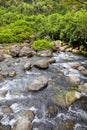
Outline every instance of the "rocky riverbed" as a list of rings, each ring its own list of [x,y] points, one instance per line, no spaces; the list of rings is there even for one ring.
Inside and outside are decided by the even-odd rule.
[[[36,52],[28,47],[27,45],[26,47],[20,46],[13,46],[11,47],[10,48],[9,55],[2,53],[0,55],[0,130],[87,130],[87,57],[84,57],[80,55],[73,54],[70,52],[54,52],[51,50]]]

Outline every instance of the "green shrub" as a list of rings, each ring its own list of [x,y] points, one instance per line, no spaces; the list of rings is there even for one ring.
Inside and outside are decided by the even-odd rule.
[[[44,40],[39,40],[35,41],[32,45],[33,48],[38,51],[41,50],[52,49],[53,47],[53,46],[50,41],[45,40],[43,39]]]
[[[84,46],[87,45],[87,26],[86,28],[87,22],[87,11],[83,10],[82,11],[78,11],[74,13],[72,13],[70,12],[65,15],[63,20],[62,20],[60,24],[61,24],[60,33],[60,39],[64,40],[64,41],[68,42],[72,45],[76,44],[74,45],[79,46],[83,44]]]

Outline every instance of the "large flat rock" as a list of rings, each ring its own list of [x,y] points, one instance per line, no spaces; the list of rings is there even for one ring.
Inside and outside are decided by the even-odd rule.
[[[46,77],[42,76],[39,77],[34,80],[29,84],[28,89],[30,91],[38,91],[42,89],[47,86],[48,82],[48,79]]]

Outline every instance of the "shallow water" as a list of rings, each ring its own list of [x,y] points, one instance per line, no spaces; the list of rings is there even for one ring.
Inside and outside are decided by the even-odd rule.
[[[17,76],[14,78],[6,78],[0,81],[0,91],[4,90],[8,90],[8,92],[5,97],[0,97],[0,115],[3,115],[3,117],[0,122],[4,125],[9,125],[13,126],[17,118],[20,111],[25,110],[32,110],[35,114],[35,118],[33,121],[33,130],[56,130],[56,125],[60,122],[66,120],[71,120],[75,122],[74,130],[87,130],[87,97],[84,93],[81,100],[79,100],[67,109],[62,108],[58,106],[58,114],[55,116],[51,118],[47,117],[47,112],[46,114],[48,104],[52,104],[51,99],[56,93],[61,93],[59,92],[64,91],[71,87],[69,83],[66,78],[66,76],[73,75],[80,77],[82,83],[87,82],[87,77],[82,75],[78,70],[72,68],[72,65],[79,63],[87,67],[87,58],[80,55],[75,55],[71,53],[68,53],[63,52],[59,53],[54,53],[54,57],[56,61],[56,63],[50,64],[48,69],[47,70],[43,70],[37,69],[33,67],[30,71],[23,71],[23,66],[26,62],[30,60],[32,64],[37,60],[42,58],[35,56],[29,59],[29,58],[10,59],[6,61],[0,62],[0,68],[3,68],[3,70],[8,71],[14,70],[17,72]],[[48,87],[44,89],[41,91],[35,93],[31,92],[27,92],[26,89],[32,80],[33,81],[37,76],[41,76],[39,75],[44,75],[48,77],[49,80]],[[5,114],[2,111],[3,107],[7,107],[7,106],[11,108],[13,111],[13,113]],[[10,68],[9,64],[11,64]]]

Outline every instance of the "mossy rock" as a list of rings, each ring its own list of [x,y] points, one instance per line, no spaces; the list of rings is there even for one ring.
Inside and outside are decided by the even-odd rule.
[[[74,102],[81,97],[81,94],[79,92],[72,90],[74,91],[68,91],[62,92],[59,94],[55,95],[53,101],[54,99],[55,104],[59,105],[63,107],[68,107],[69,106]]]

